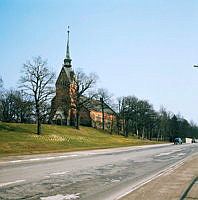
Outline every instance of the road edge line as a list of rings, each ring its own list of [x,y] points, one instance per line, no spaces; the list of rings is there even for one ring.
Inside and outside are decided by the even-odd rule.
[[[146,184],[159,177],[171,171],[174,171],[175,170],[184,164],[185,160],[186,161],[195,155],[198,155],[198,153],[195,153],[175,163],[167,168],[166,168],[151,176],[146,179],[135,184],[130,190],[131,191],[126,192],[123,194],[115,198],[114,200],[119,200],[130,193]]]

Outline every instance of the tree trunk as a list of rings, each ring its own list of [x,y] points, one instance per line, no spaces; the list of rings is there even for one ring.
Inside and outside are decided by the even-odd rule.
[[[114,122],[112,117],[111,122],[111,133],[110,131],[111,135],[113,131]]]
[[[102,109],[102,128],[104,131],[104,123],[105,125],[104,116],[104,102],[103,98],[100,98]]]
[[[136,134],[139,138],[139,132],[137,127],[136,130]]]
[[[157,141],[159,141],[160,133],[162,131],[158,130],[157,135]]]
[[[144,140],[145,132],[144,127],[143,126],[142,137]]]
[[[126,120],[124,114],[123,117],[123,125],[122,123],[123,130],[123,134],[125,137],[126,127]]]
[[[81,111],[77,110],[76,117],[76,129],[78,129],[79,131],[80,127],[80,112]]]
[[[37,134],[40,135],[41,133],[41,122],[39,118],[37,121]]]
[[[120,133],[120,122],[118,118],[116,116],[116,120],[117,132],[119,136]]]
[[[151,127],[150,135],[149,136],[149,140],[152,140],[153,133],[153,129]]]
[[[36,102],[36,115],[37,129],[37,134],[40,135],[41,133],[41,124],[40,113],[39,106]]]
[[[126,120],[125,125],[125,137],[128,137],[128,120]]]

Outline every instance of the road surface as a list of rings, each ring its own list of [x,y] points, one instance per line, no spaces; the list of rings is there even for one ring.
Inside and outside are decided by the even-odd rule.
[[[142,146],[90,151],[66,153],[39,155],[0,158],[0,199],[21,199],[61,200],[70,199],[93,200],[113,200],[118,199],[143,183],[156,177],[166,169],[170,169],[171,166],[178,165],[184,159],[197,152],[198,150],[198,144],[184,144],[180,145],[167,144],[163,145],[154,145]]]

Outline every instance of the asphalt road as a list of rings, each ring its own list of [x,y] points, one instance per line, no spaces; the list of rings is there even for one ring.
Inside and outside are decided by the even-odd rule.
[[[30,199],[53,200],[78,199],[85,200],[114,200],[119,198],[134,188],[143,183],[153,178],[166,169],[198,151],[198,144],[189,144],[175,145],[170,144],[166,145],[154,145],[138,147],[130,147],[113,149],[89,151],[68,153],[25,156],[12,157],[4,158],[0,158],[0,199]]]

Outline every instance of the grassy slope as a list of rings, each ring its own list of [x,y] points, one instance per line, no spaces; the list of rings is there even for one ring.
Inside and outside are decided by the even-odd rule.
[[[70,151],[91,149],[106,148],[116,147],[137,145],[152,144],[157,143],[146,140],[139,140],[131,138],[132,137],[126,138],[122,136],[115,135],[111,135],[103,131],[92,128],[86,127],[81,127],[79,131],[71,127],[51,125],[42,125],[42,136],[35,135],[36,129],[36,125],[32,124],[24,124],[4,123],[0,123],[0,156],[14,155],[31,154],[53,152],[63,152]]]

